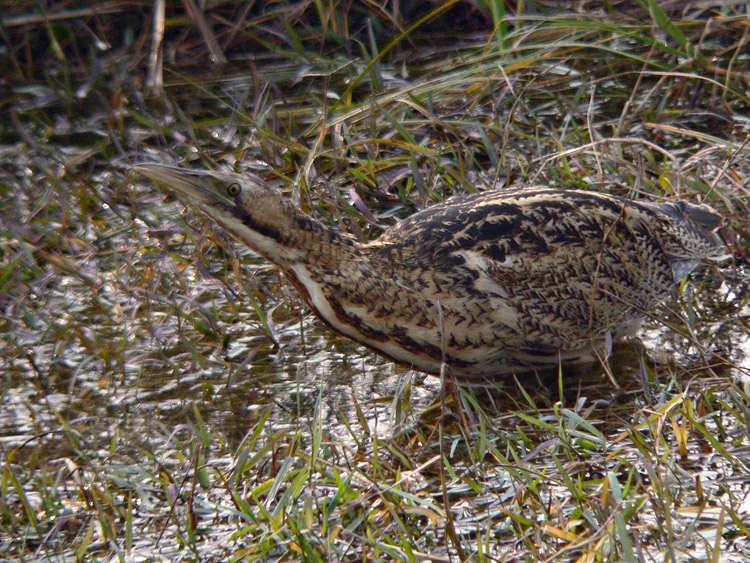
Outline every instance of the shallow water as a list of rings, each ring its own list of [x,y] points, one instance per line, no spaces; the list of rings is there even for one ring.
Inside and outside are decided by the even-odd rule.
[[[273,406],[275,424],[296,426],[316,413],[334,425],[360,408],[369,422],[384,423],[390,402],[414,378],[410,399],[429,403],[439,395],[439,381],[396,366],[332,333],[315,320],[275,269],[206,220],[123,168],[91,174],[83,168],[60,168],[60,158],[86,153],[87,145],[49,145],[49,154],[30,158],[17,144],[0,147],[10,162],[4,207],[3,306],[0,330],[3,346],[2,433],[6,447],[16,447],[34,433],[56,425],[55,419],[96,416],[121,418],[134,428],[157,421],[167,426],[181,423],[196,404],[209,422],[239,441],[266,406]],[[746,304],[750,286],[745,270],[710,264],[698,270],[679,297],[658,309],[641,334],[655,359],[686,367],[714,355],[732,365],[735,375],[748,371]],[[76,127],[90,129],[88,117]],[[687,336],[678,335],[668,324],[679,327]],[[58,127],[76,130],[67,122]]]
[[[349,440],[343,421],[375,427],[384,435],[403,422],[395,413],[407,385],[412,409],[418,411],[440,400],[440,380],[395,365],[331,332],[311,315],[288,284],[261,259],[212,230],[229,248],[218,255],[200,232],[164,229],[157,220],[151,229],[134,222],[124,226],[111,214],[106,221],[92,221],[90,226],[103,225],[109,236],[91,236],[77,253],[45,261],[41,251],[36,254],[39,271],[17,269],[30,275],[5,296],[2,335],[3,343],[2,438],[5,449],[14,449],[46,431],[44,454],[52,458],[63,455],[53,433],[61,418],[70,422],[91,418],[120,422],[133,431],[156,424],[169,428],[182,425],[198,407],[207,425],[224,435],[229,444],[238,444],[269,407],[275,430],[309,428],[319,419],[341,440]],[[743,273],[715,267],[700,272],[682,291],[680,307],[695,316],[696,333],[687,337],[657,321],[649,321],[641,332],[645,349],[618,356],[614,370],[619,374],[637,374],[643,358],[651,358],[668,371],[673,366],[689,367],[719,361],[714,369],[739,375],[750,370],[744,328],[737,320],[750,283]],[[589,379],[605,397],[611,384],[599,366],[592,365]],[[247,291],[261,298],[276,345],[260,322]],[[181,211],[181,203],[160,204],[161,194],[148,194],[145,201],[171,216]],[[675,300],[654,313],[668,319]],[[111,251],[92,250],[104,238]],[[245,277],[244,289],[237,283],[236,272]]]

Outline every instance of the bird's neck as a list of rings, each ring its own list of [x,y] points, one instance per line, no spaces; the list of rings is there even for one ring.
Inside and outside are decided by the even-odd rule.
[[[340,232],[302,212],[286,200],[279,200],[281,207],[278,214],[272,209],[266,208],[265,212],[249,219],[253,220],[254,228],[242,234],[234,233],[251,248],[279,266],[287,278],[317,315],[335,329],[348,335],[356,340],[363,341],[355,327],[350,325],[341,305],[356,294],[362,270],[366,270],[371,258],[365,246],[350,235]]]
[[[391,255],[383,251],[384,245],[362,244],[353,237],[336,230],[302,212],[291,203],[274,195],[257,200],[257,205],[248,205],[235,212],[235,221],[222,220],[221,216],[212,216],[239,240],[277,265],[315,313],[331,327],[357,341],[377,349],[406,362],[411,357],[388,345],[387,318],[371,318],[376,307],[386,312],[393,305],[388,293],[393,284],[382,275],[392,267]],[[372,344],[373,339],[384,345]]]
[[[234,216],[231,220],[223,219],[221,215],[211,213],[211,209],[204,209],[213,219],[251,249],[278,265],[285,271],[292,265],[301,263],[313,268],[331,269],[337,263],[347,260],[347,256],[358,251],[359,243],[352,237],[335,230],[301,211],[290,202],[275,194],[257,200],[253,205],[231,210]]]

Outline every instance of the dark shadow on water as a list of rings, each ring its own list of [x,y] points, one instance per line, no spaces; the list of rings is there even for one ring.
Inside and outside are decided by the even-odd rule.
[[[518,373],[505,380],[485,386],[460,387],[454,384],[447,385],[444,398],[439,392],[433,402],[419,414],[415,430],[421,436],[433,434],[438,424],[442,423],[444,433],[470,435],[475,431],[483,417],[498,429],[505,427],[512,432],[517,413],[530,413],[535,416],[565,408],[582,413],[598,421],[601,426],[620,431],[624,422],[631,424],[646,410],[664,402],[666,393],[678,394],[697,378],[728,377],[731,368],[725,363],[717,360],[713,365],[697,362],[693,365],[679,365],[674,361],[660,363],[654,360],[641,340],[634,339],[615,344],[605,366],[600,362],[572,365],[563,365],[558,368],[541,371]]]

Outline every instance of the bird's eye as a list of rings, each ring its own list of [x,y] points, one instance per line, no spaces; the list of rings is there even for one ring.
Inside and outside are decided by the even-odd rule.
[[[239,195],[241,191],[241,186],[237,183],[232,183],[227,186],[227,194],[230,196],[234,197]]]

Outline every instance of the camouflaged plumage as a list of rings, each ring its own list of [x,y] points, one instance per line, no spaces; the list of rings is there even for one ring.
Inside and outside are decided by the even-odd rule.
[[[138,171],[188,197],[202,210],[255,251],[279,266],[317,315],[333,329],[404,365],[432,374],[438,374],[443,363],[460,379],[490,379],[513,372],[593,359],[593,352],[604,345],[607,335],[618,338],[633,331],[646,311],[668,296],[673,288],[704,259],[723,259],[727,252],[717,232],[723,219],[709,206],[678,202],[635,201],[587,191],[557,190],[540,186],[492,191],[450,199],[417,213],[385,231],[378,239],[364,245],[302,213],[258,178],[222,173],[189,171],[161,165],[141,165]]]

